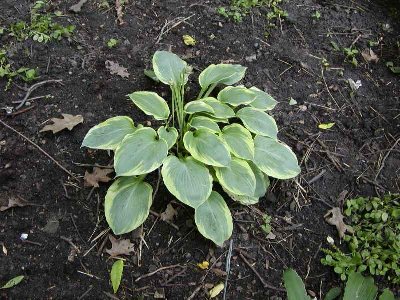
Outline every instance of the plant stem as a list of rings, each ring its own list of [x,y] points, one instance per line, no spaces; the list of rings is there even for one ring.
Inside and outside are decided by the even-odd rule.
[[[211,85],[207,91],[204,96],[204,98],[208,97],[213,90],[214,90],[218,83],[215,83]]]

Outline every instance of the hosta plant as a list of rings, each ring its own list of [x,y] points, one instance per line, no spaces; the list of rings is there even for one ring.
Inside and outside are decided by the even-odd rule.
[[[185,89],[190,73],[187,63],[174,54],[166,51],[157,51],[153,57],[153,75],[161,82],[169,86],[171,91],[171,98],[168,102],[156,93],[147,91],[136,91],[127,96],[141,111],[163,123],[156,129],[134,124],[133,120],[126,116],[113,117],[92,128],[85,137],[82,145],[90,148],[114,151],[114,167],[117,179],[109,188],[105,198],[105,213],[107,222],[115,234],[122,234],[132,231],[143,223],[148,216],[153,197],[153,188],[144,180],[148,174],[160,168],[163,182],[171,194],[184,204],[193,208],[195,212],[195,222],[200,233],[220,246],[231,236],[233,226],[231,213],[222,195],[212,189],[217,182],[231,199],[245,205],[255,204],[266,193],[269,183],[268,176],[280,179],[294,178],[300,171],[296,156],[288,146],[278,140],[277,136],[278,130],[275,120],[266,112],[274,108],[277,102],[268,94],[255,87],[231,86],[237,83],[244,77],[246,68],[240,65],[223,64],[211,65],[199,75],[200,93],[196,100],[185,101]],[[217,87],[221,88],[214,98],[211,95]]]

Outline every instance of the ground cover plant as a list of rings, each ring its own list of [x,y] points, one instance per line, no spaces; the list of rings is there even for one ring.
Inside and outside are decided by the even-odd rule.
[[[233,227],[232,217],[228,207],[222,196],[213,189],[213,181],[218,182],[226,193],[234,200],[244,205],[256,204],[265,194],[269,185],[268,176],[280,179],[288,179],[297,176],[300,171],[296,156],[288,146],[277,139],[278,128],[273,117],[265,112],[273,109],[277,102],[272,96],[255,87],[233,86],[244,77],[246,68],[240,65],[225,64],[211,65],[199,75],[200,92],[196,100],[185,102],[185,86],[191,71],[187,63],[174,54],[166,51],[157,51],[153,57],[153,72],[159,81],[169,86],[171,90],[171,109],[166,101],[156,93],[144,91],[134,92],[128,95],[135,105],[146,114],[164,122],[156,131],[150,127],[134,126],[134,122],[128,117],[122,116],[113,117],[94,127],[87,133],[82,145],[90,148],[115,151],[114,164],[117,179],[110,187],[105,198],[105,214],[108,223],[115,234],[123,234],[138,228],[148,217],[153,198],[151,186],[143,181],[147,174],[161,167],[161,173],[165,186],[179,201],[195,209],[195,222],[200,233],[220,246],[231,236]],[[216,98],[209,96],[218,85],[227,86],[220,90]]]
[[[365,272],[372,275],[385,276],[391,281],[396,284],[400,283],[400,268],[399,264],[400,258],[400,200],[399,195],[387,195],[382,198],[375,197],[371,198],[365,197],[360,197],[353,199],[349,199],[346,203],[345,215],[350,218],[354,234],[345,234],[344,239],[350,250],[349,254],[343,253],[339,248],[334,246],[334,251],[327,249],[323,249],[326,254],[321,263],[334,267],[334,271],[340,275],[344,281],[351,272]]]
[[[371,277],[365,277],[356,272],[350,273],[344,289],[343,295],[341,298],[342,290],[340,287],[334,287],[327,292],[323,299],[328,300],[340,299],[345,300],[363,299],[364,300],[375,300],[378,294],[378,288],[374,283],[374,279]],[[285,287],[287,292],[288,300],[311,300],[312,298],[308,295],[302,279],[298,275],[293,269],[289,269],[284,272],[283,276]],[[380,293],[379,300],[395,300],[394,294],[387,288]]]

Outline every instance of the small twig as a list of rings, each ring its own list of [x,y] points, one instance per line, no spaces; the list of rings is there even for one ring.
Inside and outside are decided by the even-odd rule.
[[[60,240],[61,239],[65,241],[69,244],[79,253],[80,253],[80,249],[71,241],[73,240],[64,236],[60,236]]]
[[[82,167],[96,167],[106,169],[112,169],[115,168],[111,165],[106,166],[104,165],[94,164],[90,164],[80,163],[72,162],[74,165]]]
[[[141,276],[135,279],[135,282],[137,282],[141,280],[142,279],[152,276],[157,273],[163,270],[179,267],[181,267],[181,265],[177,264],[175,265],[167,266],[159,268],[156,270],[147,274]]]
[[[182,270],[171,277],[162,284],[164,286],[166,285],[172,281],[176,278],[180,276],[184,273],[186,272],[187,268],[188,267],[184,267]]]
[[[41,243],[28,240],[23,240],[21,239],[22,242],[25,243],[31,244],[39,246],[43,246],[43,244],[41,244]]]
[[[265,288],[267,288],[278,291],[284,292],[286,291],[285,289],[276,287],[272,285],[265,281],[265,280],[258,272],[250,263],[244,256],[240,250],[239,252],[239,256],[245,263],[254,273],[259,279]]]
[[[166,21],[164,25],[161,29],[160,33],[157,38],[156,43],[157,44],[161,41],[162,37],[174,28],[187,20],[193,17],[196,14],[193,14],[188,17],[184,18],[180,17],[181,18],[176,18],[170,21]],[[174,25],[171,25],[172,24]]]
[[[231,260],[233,245],[233,241],[231,238],[229,249],[226,260],[226,275],[224,287],[223,300],[227,300],[226,299],[227,286],[230,273],[231,265]]]
[[[73,217],[71,213],[70,216],[70,217],[75,228],[78,234],[78,235],[82,241],[86,244],[86,242],[82,237],[80,233]]]
[[[36,107],[36,105],[32,104],[34,105],[32,105],[28,107],[17,111],[10,114],[11,116],[15,116],[26,112]]]
[[[325,79],[324,72],[324,70],[322,66],[321,68],[321,75],[326,89],[331,98],[339,109],[340,109],[340,107],[337,102],[336,100],[331,93]]]
[[[309,181],[308,184],[311,184],[315,182],[321,178],[326,172],[326,171],[324,168],[323,170]]]
[[[38,145],[31,140],[27,137],[12,127],[10,126],[0,119],[0,123],[7,128],[21,136],[23,138],[35,147],[46,156],[51,160],[60,168],[74,179],[79,180],[75,175],[64,167],[58,162],[49,154],[45,151]]]
[[[388,157],[393,149],[396,147],[400,140],[400,138],[396,140],[392,147],[388,150],[386,154],[383,158],[381,162],[380,166],[375,176],[375,181],[376,181],[380,173],[383,169],[385,164],[385,162]]]
[[[26,94],[22,101],[21,102],[15,109],[16,110],[20,109],[25,104],[29,97],[32,92],[41,86],[46,84],[49,83],[60,83],[61,85],[62,80],[44,80],[46,81],[39,82],[33,85],[28,89]]]
[[[187,300],[191,300],[194,299],[195,295],[196,296],[203,286],[203,284],[199,285],[187,299]]]
[[[79,297],[78,300],[80,300],[84,298],[93,288],[93,286],[90,286],[88,290]]]

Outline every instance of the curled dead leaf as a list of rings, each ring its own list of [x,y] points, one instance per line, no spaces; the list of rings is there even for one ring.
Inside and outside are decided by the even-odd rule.
[[[170,221],[172,222],[175,216],[177,216],[178,213],[177,212],[173,207],[171,204],[168,204],[165,211],[164,212],[160,214],[160,218],[164,221]]]
[[[4,211],[11,208],[16,207],[23,207],[28,205],[32,205],[31,203],[19,197],[9,196],[11,197],[8,197],[0,198],[0,211]]]
[[[48,131],[52,131],[53,133],[54,134],[65,129],[71,130],[77,125],[81,123],[83,123],[83,116],[81,115],[76,115],[74,116],[70,114],[62,114],[63,118],[54,118],[50,119],[53,123],[54,124],[47,125],[40,130],[40,132]]]
[[[110,72],[110,74],[115,75],[121,76],[123,78],[127,78],[131,75],[130,74],[126,68],[122,66],[121,66],[117,63],[112,61],[106,60],[105,62],[105,66]]]
[[[106,251],[111,257],[115,257],[121,255],[130,255],[131,252],[134,252],[134,244],[129,241],[131,240],[127,239],[122,239],[118,240],[114,237],[111,235],[109,235],[109,240],[111,241],[112,245],[111,249],[106,249]]]
[[[379,60],[378,56],[376,55],[372,49],[364,49],[361,54],[362,54],[363,58],[368,62],[373,62],[377,63]]]
[[[340,238],[343,238],[346,232],[353,233],[355,233],[354,232],[353,228],[345,224],[343,220],[344,218],[339,207],[335,207],[330,210],[324,215],[325,220],[328,224],[336,226],[337,229],[339,234]]]
[[[110,181],[112,179],[107,175],[113,172],[113,169],[103,169],[96,167],[93,168],[93,173],[89,173],[88,171],[85,171],[84,180],[84,186],[89,187],[99,187],[99,182],[101,182],[105,183]]]

